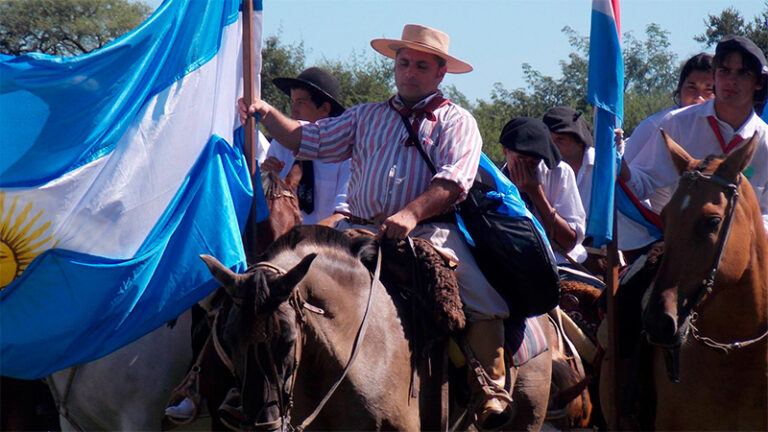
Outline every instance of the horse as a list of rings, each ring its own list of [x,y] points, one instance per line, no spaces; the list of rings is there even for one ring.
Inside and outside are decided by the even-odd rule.
[[[265,221],[258,223],[256,228],[257,240],[254,250],[254,256],[261,255],[272,242],[295,226],[302,224],[303,219],[295,192],[301,176],[296,177],[293,171],[283,181],[275,171],[265,171],[260,174],[270,216]]]
[[[727,156],[710,156],[702,161],[693,158],[665,133],[664,138],[675,166],[682,175],[676,190],[661,214],[665,230],[665,249],[657,274],[643,300],[643,325],[648,340],[654,347],[653,362],[656,408],[655,428],[661,430],[768,430],[768,242],[755,192],[742,172],[748,165],[757,148],[757,135]]]
[[[271,245],[260,261],[243,274],[235,274],[211,256],[202,257],[216,279],[231,297],[233,305],[216,334],[223,353],[238,380],[242,417],[236,427],[267,430],[294,427],[327,430],[371,430],[388,429],[407,430],[437,429],[447,424],[444,412],[434,408],[440,399],[440,381],[421,369],[414,373],[411,327],[402,311],[402,299],[392,295],[378,279],[375,262],[378,255],[373,240],[362,236],[352,239],[333,229],[321,226],[301,226],[294,229]],[[551,358],[548,351],[516,369],[515,396],[522,405],[530,405],[529,424],[514,424],[514,429],[539,430],[544,419],[551,375]]]
[[[51,392],[58,407],[62,430],[84,429],[113,430],[159,430],[170,426],[165,420],[163,412],[172,390],[182,381],[193,359],[190,331],[192,314],[188,311],[178,317],[174,326],[163,326],[115,352],[94,361],[57,372],[47,378]],[[271,172],[263,172],[261,178],[270,213],[267,220],[257,225],[258,239],[254,249],[263,251],[270,242],[301,221],[301,214],[298,208],[298,201],[290,185]]]

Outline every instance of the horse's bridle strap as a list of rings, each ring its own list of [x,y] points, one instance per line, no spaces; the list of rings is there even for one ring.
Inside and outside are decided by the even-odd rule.
[[[347,373],[351,367],[359,352],[359,348],[365,334],[367,327],[369,315],[373,301],[375,284],[380,279],[380,274],[382,255],[381,247],[378,248],[377,261],[375,271],[372,277],[368,300],[361,324],[353,344],[352,353],[340,376],[337,379],[315,409],[296,429],[298,431],[304,431],[314,420],[318,415],[344,379]]]
[[[714,285],[714,279],[726,245],[728,241],[739,196],[738,189],[742,180],[742,175],[737,176],[737,183],[730,182],[717,175],[706,175],[697,170],[683,175],[693,181],[700,179],[709,181],[723,188],[730,195],[726,218],[723,224],[724,228],[711,271],[707,278],[703,281],[694,301],[691,306],[691,310],[700,305],[706,295],[711,292]],[[691,333],[694,339],[709,347],[720,350],[727,354],[731,351],[751,345],[760,341],[768,336],[768,329],[759,336],[752,339],[730,343],[722,343],[700,335],[695,323],[697,316],[696,312],[692,312],[690,322]]]
[[[213,341],[215,350],[223,364],[225,365],[232,375],[233,377],[237,377],[236,371],[233,363],[231,359],[224,349],[220,341],[218,334],[218,320],[221,313],[222,308],[219,308],[215,315],[211,331]]]
[[[739,194],[738,189],[741,183],[741,175],[737,176],[737,183],[730,182],[719,176],[713,174],[709,175],[701,173],[698,169],[694,171],[684,173],[684,177],[694,182],[700,179],[713,183],[723,188],[728,196],[728,203],[722,233],[713,262],[712,268],[706,279],[703,280],[701,286],[697,292],[693,302],[689,304],[688,310],[693,310],[701,303],[707,294],[711,293],[716,273],[719,267],[725,247],[729,238],[733,221],[733,217],[738,202]]]

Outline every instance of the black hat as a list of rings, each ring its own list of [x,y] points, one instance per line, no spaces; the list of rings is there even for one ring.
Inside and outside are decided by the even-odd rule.
[[[593,146],[593,140],[591,131],[587,122],[584,118],[581,112],[566,106],[560,106],[549,109],[544,115],[542,120],[552,133],[569,133],[575,135],[586,146]]]
[[[291,88],[306,88],[310,91],[318,93],[327,99],[332,108],[331,115],[334,116],[341,114],[345,109],[342,104],[338,101],[340,90],[340,85],[337,79],[330,73],[320,68],[315,67],[311,67],[301,72],[296,78],[288,78],[282,77],[271,80],[281,91],[290,96],[290,92]]]
[[[500,136],[499,141],[505,148],[530,157],[540,160],[544,160],[545,165],[552,170],[562,159],[561,155],[557,147],[551,138],[550,131],[544,123],[537,119],[529,117],[517,117],[510,120],[504,127]]]
[[[742,36],[729,35],[722,38],[716,46],[715,55],[719,57],[725,53],[731,51],[736,50],[753,58],[760,66],[760,73],[763,75],[768,75],[768,62],[763,52],[754,42],[747,38]]]

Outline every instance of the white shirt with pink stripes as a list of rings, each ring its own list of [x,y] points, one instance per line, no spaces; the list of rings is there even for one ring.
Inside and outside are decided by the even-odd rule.
[[[434,113],[435,120],[423,119],[419,126],[418,135],[425,151],[438,171],[434,176],[415,146],[405,146],[408,132],[399,115],[387,102],[358,105],[347,110],[339,117],[327,118],[302,126],[302,139],[298,154],[302,158],[334,162],[351,158],[351,172],[347,200],[352,214],[366,219],[385,218],[399,211],[425,191],[433,180],[438,178],[452,181],[463,189],[458,201],[463,200],[475,177],[482,148],[482,140],[474,117],[466,110],[452,103],[437,108]],[[413,106],[417,108],[428,103],[434,94]],[[393,101],[396,106],[403,104],[397,95]]]

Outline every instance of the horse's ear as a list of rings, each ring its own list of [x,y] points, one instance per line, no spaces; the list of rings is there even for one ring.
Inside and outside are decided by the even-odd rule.
[[[275,300],[282,301],[288,298],[293,290],[300,281],[304,278],[317,254],[315,252],[304,257],[299,263],[277,279],[269,284],[271,296],[274,296]]]
[[[697,161],[693,158],[678,144],[662,129],[659,129],[672,158],[673,163],[680,174],[695,168]]]
[[[301,164],[295,163],[291,168],[286,176],[284,180],[289,187],[291,191],[296,191],[298,185],[302,177],[303,173],[301,168]]]
[[[215,257],[208,255],[200,255],[200,257],[205,263],[214,277],[221,285],[230,296],[235,297],[237,290],[238,282],[241,276],[219,262]]]
[[[757,147],[757,132],[746,143],[728,155],[724,161],[720,165],[716,171],[721,177],[728,179],[735,180],[739,173],[747,167],[752,159]]]

